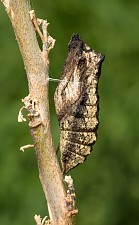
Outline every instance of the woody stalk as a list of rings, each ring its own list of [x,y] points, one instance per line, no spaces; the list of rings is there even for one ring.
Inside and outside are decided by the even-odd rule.
[[[36,153],[39,171],[39,175],[42,186],[47,200],[50,219],[50,221],[41,220],[40,216],[35,216],[36,225],[37,224],[69,225],[73,225],[73,215],[77,213],[75,207],[68,210],[66,202],[70,201],[70,191],[66,192],[63,182],[62,174],[58,163],[57,158],[53,144],[50,125],[50,117],[48,97],[48,89],[49,77],[48,73],[49,63],[48,55],[51,49],[53,48],[55,40],[47,34],[47,29],[48,23],[44,20],[36,19],[34,11],[32,11],[29,0],[1,0],[11,21],[19,47],[23,60],[27,76],[29,92],[29,95],[22,100],[24,105],[20,111],[18,119],[20,123],[21,122],[26,120],[23,116],[22,109],[27,109],[28,113],[29,125],[33,141],[33,146],[28,145],[21,148],[23,150],[28,147],[34,147]],[[42,41],[42,51],[40,48],[36,36],[36,30],[38,33]],[[67,181],[69,190],[71,189],[72,183],[72,179],[68,177]],[[41,26],[41,29],[38,27]]]

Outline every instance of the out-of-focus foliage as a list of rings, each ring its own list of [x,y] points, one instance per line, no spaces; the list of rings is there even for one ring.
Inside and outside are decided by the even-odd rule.
[[[55,78],[59,78],[62,70],[62,66],[67,53],[67,45],[73,32],[78,34],[93,48],[98,51],[104,53],[106,57],[104,62],[99,86],[100,98],[100,118],[99,137],[93,151],[85,163],[81,165],[71,172],[74,180],[77,196],[77,201],[79,212],[77,219],[77,225],[139,225],[139,133],[139,64],[139,30],[138,26],[139,20],[139,1],[121,0],[85,0],[67,0],[46,0],[32,0],[31,4],[36,11],[37,16],[43,18],[47,18],[50,24],[49,29],[50,34],[56,39],[56,44],[50,55],[51,64],[50,69],[50,77]],[[20,146],[27,144],[32,142],[27,124],[17,124],[17,117],[18,111],[22,104],[20,99],[28,94],[27,82],[24,68],[20,54],[12,28],[9,19],[6,14],[2,3],[0,3],[0,116],[0,220],[0,224],[7,225],[34,225],[33,217],[35,213],[43,216],[47,215],[46,204],[44,196],[39,180],[35,154],[33,150],[27,150],[24,154],[19,151]],[[50,95],[51,117],[52,128],[55,144],[57,147],[59,139],[59,129],[54,109],[53,96],[57,83],[50,81]]]

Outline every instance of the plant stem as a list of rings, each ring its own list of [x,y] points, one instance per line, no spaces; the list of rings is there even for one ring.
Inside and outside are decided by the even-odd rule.
[[[35,110],[39,112],[39,116],[34,116],[34,118],[31,117],[29,124],[34,144],[37,157],[39,171],[39,175],[42,186],[48,203],[48,207],[51,221],[53,225],[67,225],[73,224],[72,217],[68,216],[68,213],[66,209],[65,202],[66,191],[63,183],[63,179],[53,144],[50,125],[50,120],[48,90],[48,73],[49,61],[47,57],[44,61],[43,55],[40,49],[37,41],[34,27],[30,18],[29,12],[31,9],[29,0],[1,0],[3,3],[10,18],[16,37],[22,56],[26,71],[27,75],[29,90],[29,97],[30,105],[34,101],[34,105],[38,107]],[[39,117],[39,123],[37,122]]]

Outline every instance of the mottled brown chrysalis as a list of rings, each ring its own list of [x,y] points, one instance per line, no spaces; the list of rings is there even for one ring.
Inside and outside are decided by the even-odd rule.
[[[104,59],[104,56],[88,47],[84,41],[80,39],[78,34],[72,36],[71,40],[68,47],[68,54],[64,66],[62,76],[58,85],[55,92],[54,98],[56,111],[60,127],[60,142],[61,160],[62,164],[63,172],[66,173],[71,169],[77,166],[78,164],[83,163],[86,158],[90,153],[92,149],[92,145],[96,142],[97,135],[99,106],[98,86],[98,82],[100,75],[101,69],[101,65]]]

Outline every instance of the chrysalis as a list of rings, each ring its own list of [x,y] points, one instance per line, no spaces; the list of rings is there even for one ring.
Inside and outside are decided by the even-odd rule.
[[[77,166],[78,164],[83,163],[86,158],[90,153],[92,149],[92,145],[96,142],[97,135],[99,106],[98,86],[98,82],[100,75],[101,69],[101,65],[104,59],[103,55],[93,50],[84,43],[77,34],[74,34],[68,46],[68,54],[64,66],[62,76],[58,85],[55,92],[54,98],[56,111],[60,127],[60,141],[61,161],[64,174],[66,173],[71,169]]]

